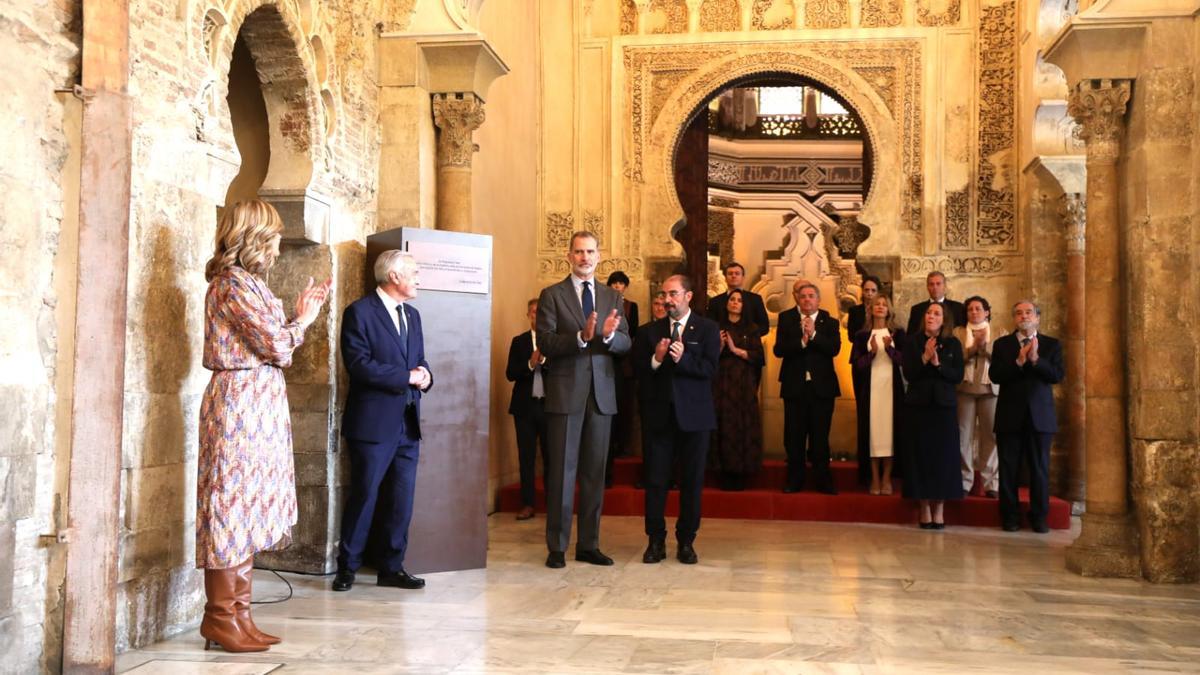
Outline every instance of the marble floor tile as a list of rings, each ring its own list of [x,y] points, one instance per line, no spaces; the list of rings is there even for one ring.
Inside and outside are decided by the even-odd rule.
[[[616,673],[1051,673],[1200,672],[1200,586],[1153,585],[1141,581],[1081,578],[1064,570],[1065,548],[1078,534],[1078,527],[1045,535],[954,527],[933,534],[908,526],[825,523],[706,520],[696,544],[701,564],[685,567],[672,558],[654,566],[640,563],[645,543],[641,518],[604,518],[601,545],[617,564],[603,568],[568,560],[566,569],[545,569],[544,520],[516,521],[502,513],[489,519],[489,565],[486,569],[424,575],[429,585],[419,592],[376,587],[372,575],[363,573],[351,593],[331,593],[329,578],[288,575],[296,590],[291,601],[255,607],[256,622],[285,640],[267,652],[250,655],[205,651],[196,629],[118,657],[118,672],[151,673],[164,662],[171,673],[249,673],[272,672],[367,675],[379,673],[559,673],[609,675]],[[272,575],[256,575],[255,597],[278,598],[287,590]]]

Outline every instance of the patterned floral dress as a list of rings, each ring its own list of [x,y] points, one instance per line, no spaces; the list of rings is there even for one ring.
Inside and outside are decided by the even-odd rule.
[[[288,323],[281,303],[262,280],[238,267],[230,267],[211,280],[206,296],[203,365],[214,373],[202,399],[200,414],[196,530],[196,563],[199,568],[223,569],[239,565],[258,551],[287,547],[297,514],[290,418],[283,369],[291,364],[293,351],[303,342],[304,331],[300,323]]]

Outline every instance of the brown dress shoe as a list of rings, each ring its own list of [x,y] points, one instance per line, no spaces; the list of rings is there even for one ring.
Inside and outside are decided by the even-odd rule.
[[[525,506],[520,510],[516,516],[516,520],[526,520],[531,519],[534,515],[534,509],[529,506]]]
[[[228,652],[234,653],[267,651],[269,645],[258,641],[249,636],[238,621],[235,606],[237,582],[237,568],[226,569],[205,569],[205,580],[206,604],[200,628],[200,634],[205,640],[206,651],[215,643]]]
[[[253,556],[235,568],[236,580],[235,609],[238,623],[246,634],[253,639],[264,644],[271,645],[281,642],[281,638],[263,632],[256,626],[251,617],[252,586],[253,574]]]

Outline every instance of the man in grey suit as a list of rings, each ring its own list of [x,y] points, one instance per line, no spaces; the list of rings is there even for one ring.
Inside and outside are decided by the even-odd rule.
[[[576,232],[571,239],[568,257],[572,273],[565,279],[543,290],[538,300],[537,341],[548,361],[544,377],[546,422],[548,431],[547,524],[548,568],[565,567],[564,553],[569,545],[575,481],[579,480],[578,537],[575,560],[599,565],[613,565],[613,561],[599,550],[599,526],[603,497],[605,467],[612,417],[617,412],[614,356],[628,352],[631,345],[627,323],[622,314],[622,295],[603,284],[596,284],[594,275],[600,257],[597,238],[589,232]]]

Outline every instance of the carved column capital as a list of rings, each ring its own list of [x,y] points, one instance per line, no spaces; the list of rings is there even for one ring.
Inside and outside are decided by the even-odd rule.
[[[1125,125],[1124,118],[1131,93],[1131,80],[1094,79],[1081,81],[1071,91],[1067,111],[1079,124],[1077,131],[1078,137],[1086,143],[1088,160],[1115,163],[1119,155],[1121,138]]]
[[[1064,193],[1060,199],[1059,214],[1064,225],[1066,245],[1068,255],[1083,255],[1085,251],[1086,211],[1086,195],[1079,193]]]
[[[471,93],[464,94],[433,94],[433,112],[435,124],[441,131],[438,141],[438,167],[456,166],[470,168],[473,154],[479,148],[472,140],[473,131],[481,126],[485,119],[484,102]]]

